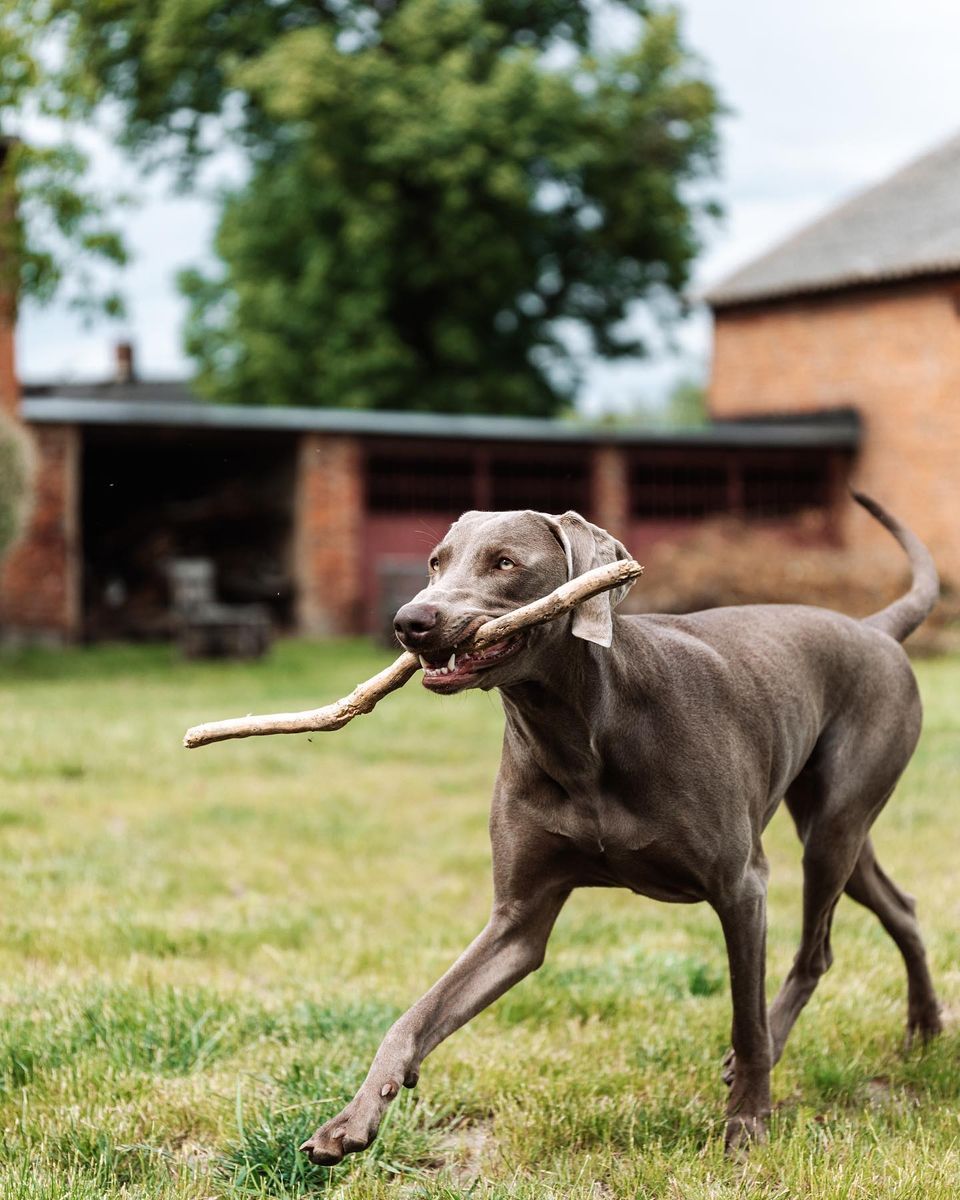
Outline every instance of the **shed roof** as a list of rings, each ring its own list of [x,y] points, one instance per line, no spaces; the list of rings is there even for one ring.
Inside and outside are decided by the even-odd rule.
[[[859,444],[860,422],[854,410],[840,409],[786,418],[720,421],[700,427],[653,427],[588,425],[570,421],[509,417],[449,415],[415,412],[375,412],[358,410],[276,406],[233,406],[171,400],[106,400],[49,394],[24,398],[20,407],[25,421],[34,424],[69,424],[85,426],[139,427],[300,433],[309,432],[387,438],[463,440],[511,443],[665,445],[735,447],[826,447],[852,449]]]
[[[798,295],[831,291],[862,285],[960,271],[960,133],[866,190],[859,193],[722,280],[704,295],[714,309]]]

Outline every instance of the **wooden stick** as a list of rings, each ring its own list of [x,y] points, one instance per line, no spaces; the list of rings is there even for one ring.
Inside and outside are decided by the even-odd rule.
[[[250,716],[206,723],[190,728],[184,736],[184,747],[194,748],[222,740],[275,734],[329,731],[339,729],[359,715],[369,713],[383,697],[403,686],[420,668],[418,657],[406,651],[387,668],[360,684],[347,696],[331,704],[303,712]],[[560,586],[548,595],[483,624],[463,646],[462,651],[475,650],[500,641],[523,629],[547,623],[592,597],[628,583],[641,576],[643,568],[633,560],[624,560],[593,569]]]

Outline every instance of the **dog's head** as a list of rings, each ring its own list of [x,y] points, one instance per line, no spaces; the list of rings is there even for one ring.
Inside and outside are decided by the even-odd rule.
[[[396,614],[395,631],[402,646],[419,655],[424,666],[423,683],[431,690],[447,694],[471,687],[490,688],[533,678],[545,653],[557,652],[559,639],[571,636],[609,647],[613,632],[612,611],[629,589],[630,584],[582,603],[569,617],[520,633],[477,652],[458,654],[457,648],[483,623],[543,596],[565,582],[597,566],[631,557],[622,544],[574,511],[557,516],[525,510],[508,512],[465,512],[428,557],[429,584]]]

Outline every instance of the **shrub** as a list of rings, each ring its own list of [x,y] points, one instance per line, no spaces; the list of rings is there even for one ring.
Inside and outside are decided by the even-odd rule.
[[[27,438],[19,427],[6,418],[0,418],[0,561],[21,531],[28,508],[30,493],[30,468],[31,462]]]
[[[762,527],[728,517],[703,523],[681,540],[655,545],[643,559],[646,570],[643,579],[631,592],[624,610],[635,612],[690,612],[714,606],[759,603],[805,603],[833,609],[860,617],[883,608],[909,587],[910,572],[904,554],[891,539],[889,546],[871,542],[840,545],[826,541],[822,515],[813,512],[803,515],[788,528]],[[937,609],[911,640],[911,647],[932,650],[943,648],[957,637],[960,599],[946,587]]]

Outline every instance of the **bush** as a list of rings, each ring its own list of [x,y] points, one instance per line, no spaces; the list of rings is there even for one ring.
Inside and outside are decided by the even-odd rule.
[[[30,495],[30,468],[31,462],[28,441],[21,429],[11,421],[0,417],[0,561],[23,528]]]
[[[761,527],[726,517],[700,524],[687,538],[654,546],[644,558],[645,576],[630,594],[623,611],[642,612],[690,612],[715,606],[757,603],[804,603],[832,609],[858,617],[881,609],[909,588],[910,573],[904,554],[891,539],[889,546],[870,542],[843,546],[826,541],[823,515],[813,512],[803,515],[787,528]],[[912,649],[940,650],[959,637],[960,598],[945,587],[942,601],[910,642]]]

